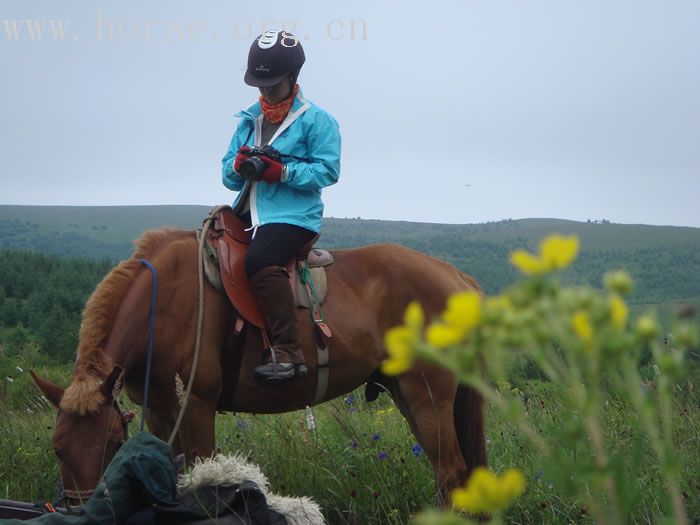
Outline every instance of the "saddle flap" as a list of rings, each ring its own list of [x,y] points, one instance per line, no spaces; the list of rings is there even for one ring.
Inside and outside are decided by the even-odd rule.
[[[266,322],[253,292],[245,270],[245,258],[251,238],[251,233],[245,231],[246,224],[233,213],[230,207],[221,210],[217,215],[214,225],[217,235],[211,236],[210,240],[215,243],[219,257],[219,268],[224,288],[229,299],[238,313],[244,318],[257,327],[266,328]]]
[[[235,241],[245,244],[250,244],[252,233],[246,229],[246,224],[238,216],[234,214],[232,208],[226,207],[219,211],[219,212],[216,216],[214,227],[216,231],[223,231]]]

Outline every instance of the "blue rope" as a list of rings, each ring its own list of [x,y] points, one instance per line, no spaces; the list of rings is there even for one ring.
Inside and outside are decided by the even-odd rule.
[[[149,332],[147,348],[147,361],[145,377],[144,394],[143,409],[140,428],[143,432],[145,423],[148,401],[150,382],[152,354],[156,304],[158,282],[156,268],[147,260],[143,258],[138,260],[150,270],[152,276],[152,291],[150,309]]]

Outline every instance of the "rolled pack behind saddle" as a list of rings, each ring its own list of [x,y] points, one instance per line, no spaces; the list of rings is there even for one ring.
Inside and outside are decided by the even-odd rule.
[[[215,288],[226,294],[237,312],[234,329],[236,333],[240,333],[246,321],[262,330],[264,344],[268,342],[266,322],[253,292],[245,270],[245,258],[253,234],[229,206],[221,206],[214,209],[206,220],[213,221],[208,230],[205,246],[204,265],[206,276]],[[327,386],[328,364],[328,346],[332,333],[324,319],[321,307],[327,293],[327,283],[325,267],[333,263],[333,257],[328,251],[314,248],[313,244],[318,240],[318,235],[308,243],[290,260],[286,266],[297,307],[308,308],[311,314],[318,357],[318,379],[314,402],[320,402],[325,395]]]

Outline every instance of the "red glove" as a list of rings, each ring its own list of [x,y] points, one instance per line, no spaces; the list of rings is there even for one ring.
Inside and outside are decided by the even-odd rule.
[[[266,156],[261,157],[267,165],[266,169],[262,172],[261,177],[263,181],[269,184],[280,182],[282,176],[283,168],[283,164]]]
[[[234,161],[233,169],[238,173],[238,170],[242,162],[249,158],[248,152],[250,151],[250,147],[246,146],[242,146],[238,151]]]

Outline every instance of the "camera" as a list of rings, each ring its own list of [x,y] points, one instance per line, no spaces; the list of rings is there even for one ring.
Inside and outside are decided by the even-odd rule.
[[[240,175],[246,178],[250,178],[256,180],[260,179],[267,166],[266,162],[261,157],[266,157],[281,163],[282,160],[281,155],[276,149],[268,145],[257,147],[250,148],[247,154],[249,157],[241,163],[238,170],[237,170]]]

